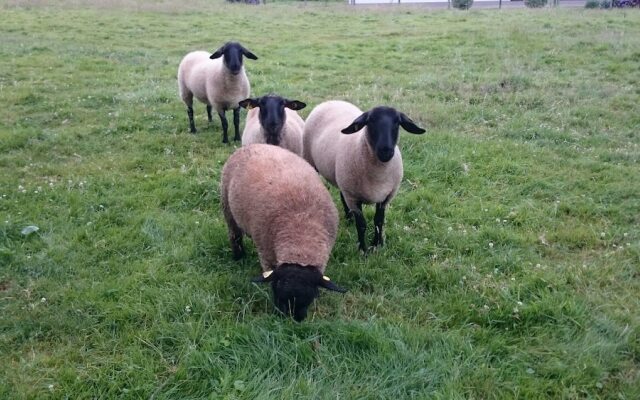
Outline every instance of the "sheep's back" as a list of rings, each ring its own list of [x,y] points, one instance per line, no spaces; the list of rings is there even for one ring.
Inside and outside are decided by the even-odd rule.
[[[331,197],[316,173],[303,159],[289,151],[274,146],[262,144],[254,144],[240,148],[232,154],[223,170],[223,195],[231,212],[239,227],[254,239],[258,245],[272,246],[268,243],[277,235],[276,229],[285,229],[282,225],[290,223],[300,229],[299,223],[293,216],[305,215],[306,219],[319,219],[326,230],[330,231],[337,228],[337,213]]]
[[[301,157],[303,156],[303,139],[304,121],[295,110],[285,109],[286,115],[286,121],[283,127],[283,131],[281,137],[281,147],[291,151]]]
[[[317,169],[320,174],[336,186],[336,156],[344,148],[350,146],[350,142],[356,139],[351,135],[345,135],[340,131],[352,123],[363,112],[351,103],[341,101],[329,101],[320,104],[312,110],[305,123],[303,138],[303,148],[304,158]]]
[[[180,63],[178,70],[178,78],[181,94],[186,90],[192,93],[200,102],[208,103],[206,83],[208,76],[211,72],[211,67],[214,61],[209,59],[210,54],[205,51],[195,51],[187,54]]]

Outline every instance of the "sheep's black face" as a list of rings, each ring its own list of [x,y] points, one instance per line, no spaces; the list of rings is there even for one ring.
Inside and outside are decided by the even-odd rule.
[[[279,135],[284,125],[286,119],[285,106],[286,101],[284,98],[277,96],[264,96],[258,99],[259,115],[260,124],[267,133],[267,143],[277,145],[279,144]]]
[[[287,316],[292,316],[295,320],[299,322],[305,319],[307,315],[308,308],[314,300],[319,294],[318,283],[322,281],[322,276],[316,268],[289,264],[277,268],[274,279],[271,281],[275,305],[278,310]]]
[[[243,65],[243,55],[241,46],[234,44],[229,45],[225,46],[223,61],[225,65],[229,70],[232,74],[236,75],[240,73]]]
[[[303,109],[307,104],[296,100],[289,100],[276,95],[268,95],[258,98],[251,98],[240,101],[239,104],[241,107],[250,108],[259,107],[259,121],[266,133],[267,144],[279,145],[281,131],[286,121],[286,115],[285,108],[296,110]]]
[[[212,59],[223,57],[223,62],[226,67],[233,75],[237,75],[242,71],[243,63],[243,56],[256,60],[256,56],[237,42],[228,42],[209,57]]]
[[[382,162],[388,162],[393,158],[398,139],[399,127],[401,126],[407,131],[411,133],[418,134],[424,133],[425,130],[415,125],[407,116],[391,107],[380,106],[374,108],[369,111],[364,113],[355,120],[349,126],[342,130],[342,133],[350,134],[358,131],[367,126],[367,140],[369,145],[375,154],[377,159]]]
[[[319,294],[319,286],[328,290],[343,293],[347,291],[333,283],[329,278],[320,274],[317,268],[309,266],[305,267],[297,264],[282,264],[273,271],[265,271],[260,277],[252,279],[253,282],[271,282],[272,286],[274,301],[277,308],[284,315],[293,317],[298,322],[304,320],[307,315],[308,308],[314,300]]]
[[[369,116],[366,124],[367,128],[367,139],[377,158],[382,162],[387,162],[393,158],[398,139],[400,120],[399,113],[392,108],[386,107],[376,107],[369,112]]]

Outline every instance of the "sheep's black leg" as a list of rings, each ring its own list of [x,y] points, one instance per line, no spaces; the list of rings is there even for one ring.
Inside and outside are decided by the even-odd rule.
[[[383,229],[384,222],[385,216],[385,211],[386,203],[376,203],[376,210],[374,218],[374,225],[375,233],[374,238],[372,244],[373,247],[380,246],[384,246]]]
[[[228,228],[228,234],[234,260],[238,260],[243,257],[245,253],[243,243],[243,232],[237,224],[233,217],[232,217],[228,208],[223,206],[223,213],[227,222]]]
[[[347,204],[343,194],[340,191],[340,198],[344,208],[346,220],[350,222],[353,219],[352,214]]]
[[[233,259],[235,260],[239,260],[243,257],[245,253],[243,243],[243,236],[241,232],[240,234],[232,235],[230,238],[233,255]]]
[[[192,107],[188,107],[187,110],[189,120],[190,130],[191,133],[196,133],[196,130],[194,120],[194,112]]]
[[[240,109],[240,107],[238,107],[233,110],[233,120],[235,131],[234,141],[239,141],[241,140],[239,132]]]
[[[358,237],[359,244],[359,248],[363,253],[367,253],[367,247],[365,241],[366,225],[366,221],[363,214],[362,209],[362,203],[357,203],[357,210],[351,210],[352,213],[355,219],[356,226]]]
[[[223,132],[223,138],[222,142],[224,143],[228,143],[228,123],[225,115],[225,111],[224,110],[218,112],[221,121]]]
[[[208,121],[210,124],[212,121],[212,107],[211,105],[207,105],[206,107],[207,111]]]

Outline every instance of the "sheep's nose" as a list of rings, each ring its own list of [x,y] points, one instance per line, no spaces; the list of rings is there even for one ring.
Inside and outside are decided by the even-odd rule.
[[[378,159],[383,162],[388,162],[394,155],[394,149],[392,148],[382,148],[384,149],[379,149],[377,153]]]

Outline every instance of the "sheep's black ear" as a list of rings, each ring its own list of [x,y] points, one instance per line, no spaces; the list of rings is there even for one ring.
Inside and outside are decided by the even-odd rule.
[[[300,101],[296,100],[285,100],[285,107],[286,107],[293,110],[300,110],[306,107],[306,104]]]
[[[323,276],[319,284],[319,286],[320,286],[328,290],[335,291],[342,293],[348,292],[347,291],[347,289],[342,288],[334,284],[327,276]]]
[[[257,60],[258,58],[257,56],[247,49],[243,47],[242,46],[242,51],[244,56],[248,58],[253,60]]]
[[[239,102],[239,105],[244,108],[247,109],[251,109],[257,107],[258,107],[258,101],[259,99],[248,98]]]
[[[405,129],[408,132],[414,134],[421,134],[427,132],[423,129],[419,127],[408,117],[403,113],[399,112],[400,120],[400,124],[404,130]]]
[[[251,279],[252,282],[257,283],[263,283],[270,282],[274,279],[276,274],[272,273],[275,271],[271,270],[270,270],[263,272],[262,276],[256,277]]]
[[[353,121],[348,127],[344,128],[341,132],[345,134],[351,134],[356,132],[364,128],[365,127],[368,120],[368,112],[365,112],[360,116]]]
[[[210,57],[210,59],[215,59],[220,57],[224,55],[223,54],[225,46],[222,46],[222,47],[215,51]]]

